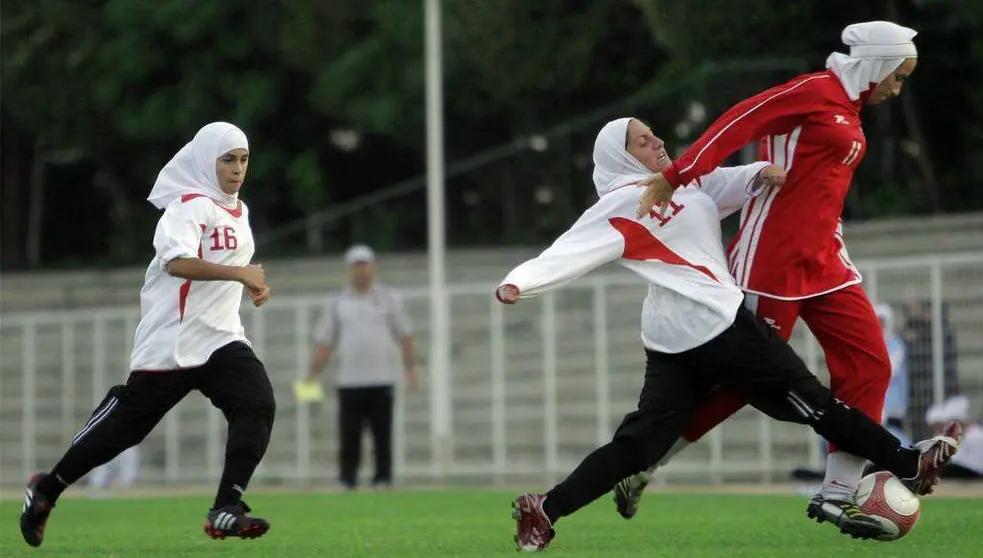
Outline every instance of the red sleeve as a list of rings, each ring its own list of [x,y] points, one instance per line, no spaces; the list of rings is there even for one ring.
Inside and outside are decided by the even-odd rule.
[[[831,79],[830,73],[819,73],[806,76],[801,79],[768,89],[733,106],[717,119],[663,174],[673,187],[688,184],[697,177],[707,174],[719,166],[732,154],[746,145],[763,137],[790,131],[808,114],[816,110],[820,104],[818,80]]]

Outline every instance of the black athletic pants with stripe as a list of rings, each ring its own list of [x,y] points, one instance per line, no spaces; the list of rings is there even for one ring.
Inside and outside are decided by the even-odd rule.
[[[255,469],[265,454],[271,435],[275,411],[274,392],[264,366],[247,343],[233,342],[215,351],[207,362],[200,367],[156,372],[132,372],[125,385],[113,386],[84,427],[76,434],[69,449],[51,472],[65,485],[70,485],[96,467],[110,461],[126,449],[140,443],[153,429],[169,410],[194,390],[200,391],[223,413],[228,422],[225,465],[217,507],[234,504],[237,494],[245,489]]]
[[[570,514],[611,490],[621,480],[647,468],[667,453],[693,415],[696,405],[717,386],[725,386],[743,393],[752,405],[777,420],[810,425],[817,433],[843,450],[870,460],[902,477],[913,477],[917,471],[918,452],[901,447],[899,440],[868,417],[836,400],[830,390],[813,375],[789,345],[768,325],[756,317],[742,305],[732,325],[714,339],[692,350],[671,354],[648,351],[645,378],[637,410],[626,415],[611,442],[590,454],[573,473],[547,494],[543,508],[552,521]]]

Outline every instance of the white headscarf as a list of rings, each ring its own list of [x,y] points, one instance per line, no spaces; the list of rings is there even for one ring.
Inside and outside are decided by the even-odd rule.
[[[236,126],[223,122],[213,122],[200,129],[191,141],[184,146],[164,167],[160,172],[150,194],[147,199],[159,209],[163,209],[172,201],[186,194],[193,193],[203,194],[225,206],[236,207],[238,200],[237,194],[227,194],[219,187],[216,166],[218,158],[234,149],[243,148],[248,150],[248,140],[244,133]]]
[[[846,26],[841,35],[842,42],[850,48],[850,55],[834,52],[828,57],[826,65],[841,81],[851,100],[858,101],[863,94],[882,81],[898,68],[908,58],[917,58],[917,50],[912,40],[917,34],[915,30],[885,21],[873,21]]]
[[[633,118],[620,118],[607,123],[598,134],[595,141],[593,153],[594,170],[593,175],[593,181],[599,197],[619,187],[648,178],[655,173],[639,161],[626,150],[628,124]]]

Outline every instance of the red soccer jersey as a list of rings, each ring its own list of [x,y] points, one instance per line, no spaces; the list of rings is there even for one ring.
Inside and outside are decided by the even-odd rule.
[[[763,193],[746,203],[742,211],[739,231],[728,248],[728,261],[731,272],[744,291],[790,300],[820,295],[860,282],[860,275],[849,260],[843,243],[840,219],[846,195],[855,169],[864,156],[866,145],[860,119],[861,103],[850,100],[836,75],[829,71],[800,76],[736,104],[715,121],[701,136],[664,174],[673,186],[688,184],[694,178],[710,172],[736,151],[751,142],[760,140],[762,159],[784,167],[788,174],[784,186]]]

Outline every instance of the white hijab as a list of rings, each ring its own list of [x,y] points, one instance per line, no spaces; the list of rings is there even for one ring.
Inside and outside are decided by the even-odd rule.
[[[843,29],[841,36],[842,43],[850,47],[850,55],[834,52],[828,57],[826,65],[841,81],[851,100],[856,101],[865,93],[882,81],[898,68],[908,58],[917,58],[917,50],[912,40],[917,34],[915,30],[885,21],[874,21],[849,25]]]
[[[227,194],[219,187],[216,166],[218,158],[234,149],[243,148],[248,150],[248,140],[244,133],[236,126],[223,122],[213,122],[200,129],[191,141],[184,146],[164,167],[159,173],[148,200],[160,209],[166,208],[169,203],[186,194],[194,193],[203,194],[223,205],[231,208],[237,206],[238,194]]]
[[[596,138],[593,153],[594,168],[593,173],[593,181],[599,197],[607,193],[622,186],[648,178],[655,174],[626,150],[627,132],[629,123],[633,118],[620,118],[609,122],[601,129]]]

